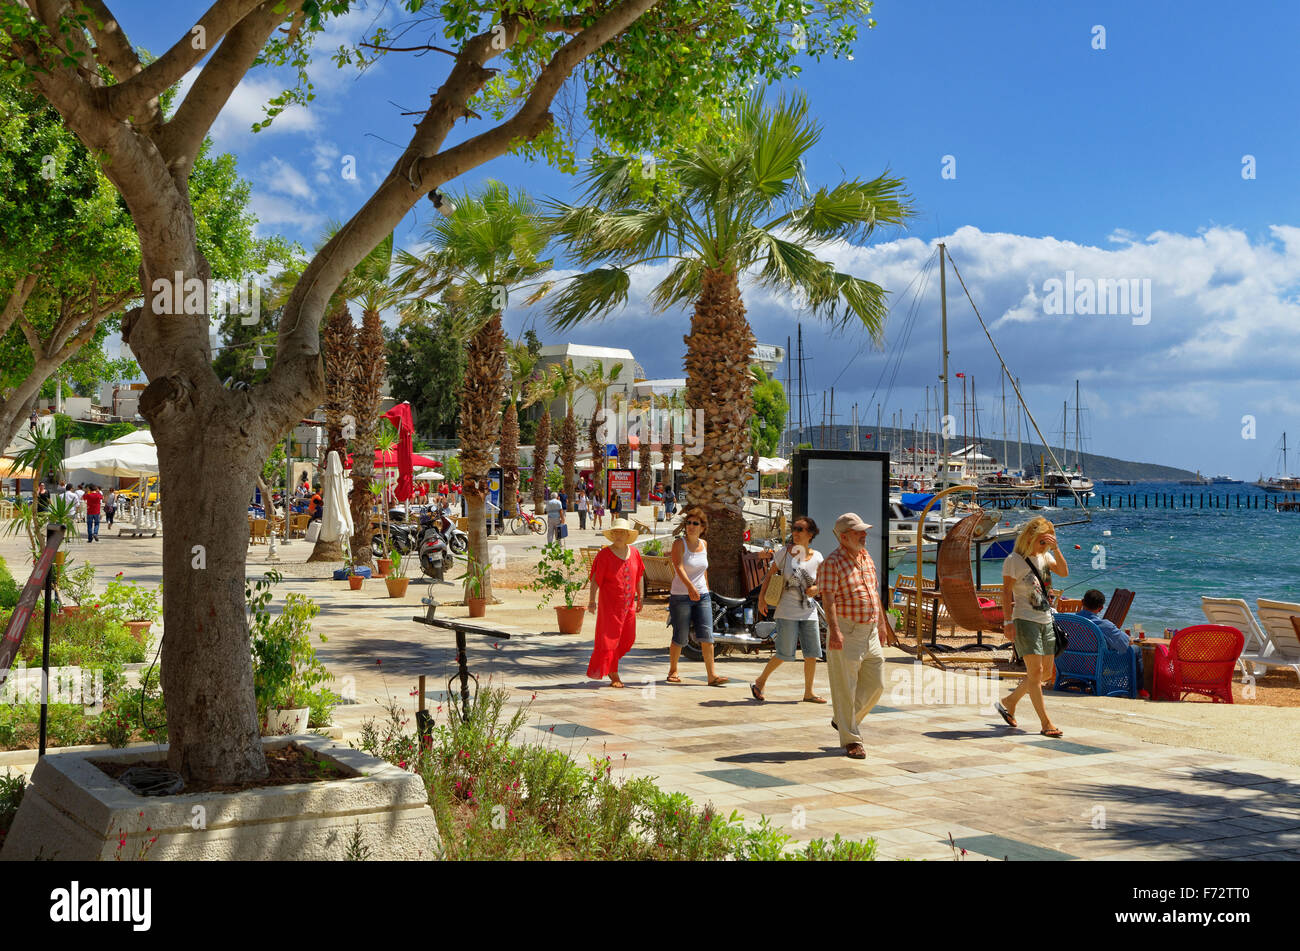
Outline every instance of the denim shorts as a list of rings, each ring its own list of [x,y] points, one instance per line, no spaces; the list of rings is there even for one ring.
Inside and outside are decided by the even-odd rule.
[[[670,595],[668,607],[673,631],[673,643],[684,647],[688,642],[690,629],[694,626],[695,640],[700,643],[711,643],[713,639],[711,598],[708,592],[702,592],[699,601],[692,601],[688,595]]]
[[[795,650],[796,640],[805,658],[821,658],[822,654],[818,622],[816,618],[803,620],[782,619],[777,618],[774,637],[776,658],[785,661],[796,661]]]

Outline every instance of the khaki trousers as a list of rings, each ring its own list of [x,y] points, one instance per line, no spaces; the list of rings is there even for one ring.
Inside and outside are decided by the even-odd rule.
[[[828,673],[832,696],[832,707],[842,746],[863,742],[859,729],[860,723],[879,700],[884,691],[884,653],[879,641],[877,625],[848,621],[839,621],[839,629],[845,644],[841,650],[827,649]]]

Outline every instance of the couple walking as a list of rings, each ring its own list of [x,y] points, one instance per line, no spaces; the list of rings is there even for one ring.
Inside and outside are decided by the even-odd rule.
[[[833,726],[848,758],[865,759],[860,724],[884,692],[884,645],[896,643],[894,633],[880,602],[877,570],[864,544],[871,525],[852,512],[837,518],[833,529],[840,545],[825,559],[810,546],[818,533],[816,522],[806,515],[794,520],[792,542],[775,557],[762,586],[778,571],[783,579],[783,593],[776,609],[776,652],[750,690],[756,700],[764,701],[767,678],[785,661],[793,661],[796,639],[804,655],[804,702],[825,703],[813,690],[816,664],[821,655],[819,628],[813,597],[820,596],[827,621],[827,665],[832,697]],[[767,603],[760,596],[759,613],[766,614]]]

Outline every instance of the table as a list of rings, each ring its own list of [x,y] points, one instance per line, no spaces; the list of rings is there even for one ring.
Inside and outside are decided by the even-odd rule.
[[[1130,636],[1130,643],[1140,648],[1142,655],[1143,672],[1142,677],[1143,683],[1142,688],[1146,690],[1150,699],[1154,694],[1152,685],[1155,660],[1156,647],[1160,645],[1169,646],[1172,642],[1172,638],[1148,635],[1147,637],[1140,639]]]

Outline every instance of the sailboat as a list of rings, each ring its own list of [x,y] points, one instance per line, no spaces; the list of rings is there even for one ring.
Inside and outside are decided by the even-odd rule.
[[[1076,381],[1076,463],[1072,471],[1068,466],[1068,402],[1064,403],[1063,418],[1063,449],[1064,461],[1061,467],[1055,467],[1043,473],[1041,483],[1043,488],[1070,491],[1082,497],[1087,497],[1093,495],[1094,483],[1083,475],[1081,463],[1082,459],[1080,443],[1079,400],[1079,381]]]
[[[1282,435],[1281,446],[1281,468],[1278,474],[1267,479],[1262,478],[1254,484],[1267,492],[1291,492],[1300,491],[1300,479],[1288,473],[1286,435],[1285,430]]]

